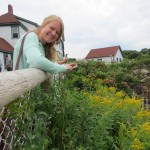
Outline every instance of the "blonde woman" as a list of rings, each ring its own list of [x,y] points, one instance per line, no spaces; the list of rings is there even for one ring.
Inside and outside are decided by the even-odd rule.
[[[57,58],[56,54],[57,54],[55,49],[54,47],[55,43],[59,41],[64,32],[64,26],[63,22],[60,17],[53,15],[51,15],[44,19],[44,20],[41,26],[33,31],[34,32],[29,32],[25,39],[23,49],[22,55],[19,64],[19,69],[32,68],[37,68],[44,71],[52,73],[57,73],[64,72],[68,70],[72,70],[76,64],[61,64],[55,63]],[[13,67],[15,67],[19,53],[21,44],[23,37],[23,35],[18,41],[14,49],[13,62]]]

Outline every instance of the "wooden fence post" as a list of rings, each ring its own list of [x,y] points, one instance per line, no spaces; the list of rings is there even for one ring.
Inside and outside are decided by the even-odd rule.
[[[28,68],[30,69],[15,70],[17,71],[1,72],[0,75],[0,108],[13,101],[20,96],[25,93],[25,92],[30,90],[35,87],[39,84],[47,80],[53,74],[46,73],[38,69],[34,68]]]

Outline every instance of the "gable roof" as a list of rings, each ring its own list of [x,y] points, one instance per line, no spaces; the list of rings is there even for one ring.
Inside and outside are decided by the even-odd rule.
[[[24,26],[21,22],[22,21],[26,22],[33,25],[37,27],[38,27],[40,26],[36,23],[20,17],[13,14],[13,8],[9,3],[8,8],[8,12],[0,16],[0,26],[16,24],[14,25],[21,25],[26,31],[27,29],[28,28]]]
[[[7,24],[19,24],[19,22],[15,17],[14,15],[8,12],[9,13],[4,14],[0,16],[0,25],[1,25],[4,24],[2,25]]]
[[[91,49],[89,53],[87,54],[86,59],[96,58],[107,57],[113,56],[116,55],[118,49],[120,49],[122,53],[121,47],[119,46],[114,46],[112,47],[108,47],[95,49]]]
[[[0,16],[0,26],[15,25],[19,25],[23,27],[21,28],[25,28],[23,29],[28,30],[27,27],[26,27],[20,22],[23,21],[24,21],[33,25],[37,27],[39,27],[39,25],[38,24],[23,18],[17,16],[12,14],[12,13],[9,12]]]
[[[0,51],[7,52],[8,52],[12,53],[14,49],[6,40],[0,37]]]

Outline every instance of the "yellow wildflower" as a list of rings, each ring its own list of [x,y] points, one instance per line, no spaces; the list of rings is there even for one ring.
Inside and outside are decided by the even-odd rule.
[[[94,106],[98,104],[100,100],[100,97],[96,95],[91,95],[89,96],[90,100],[90,104],[93,106]]]
[[[136,114],[137,117],[142,118],[146,117],[150,117],[150,111],[144,110],[145,111],[141,111]]]
[[[150,134],[150,122],[145,122],[141,127],[142,131],[147,134]]]
[[[132,127],[129,132],[131,133],[129,134],[133,137],[136,137],[137,133],[138,135],[138,130],[137,132],[136,128]]]
[[[116,88],[114,87],[109,87],[109,91],[113,93],[117,92],[116,91]]]
[[[106,105],[108,105],[112,103],[112,101],[110,100],[104,100],[102,103]]]
[[[142,143],[139,139],[135,138],[135,139],[131,147],[135,150],[144,150],[144,147]]]
[[[118,97],[122,97],[124,95],[123,91],[118,91],[120,92],[116,92],[116,96]]]
[[[133,106],[137,105],[135,106],[141,106],[141,101],[139,100],[130,99],[126,99],[125,101],[124,99],[124,103],[131,105],[135,105]]]
[[[118,107],[122,107],[122,103],[123,104],[121,100],[120,102],[116,102],[115,105]]]

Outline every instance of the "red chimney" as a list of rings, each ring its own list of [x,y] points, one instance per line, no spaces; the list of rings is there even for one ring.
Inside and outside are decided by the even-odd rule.
[[[8,12],[12,14],[13,14],[13,9],[12,5],[9,4],[8,7]]]

